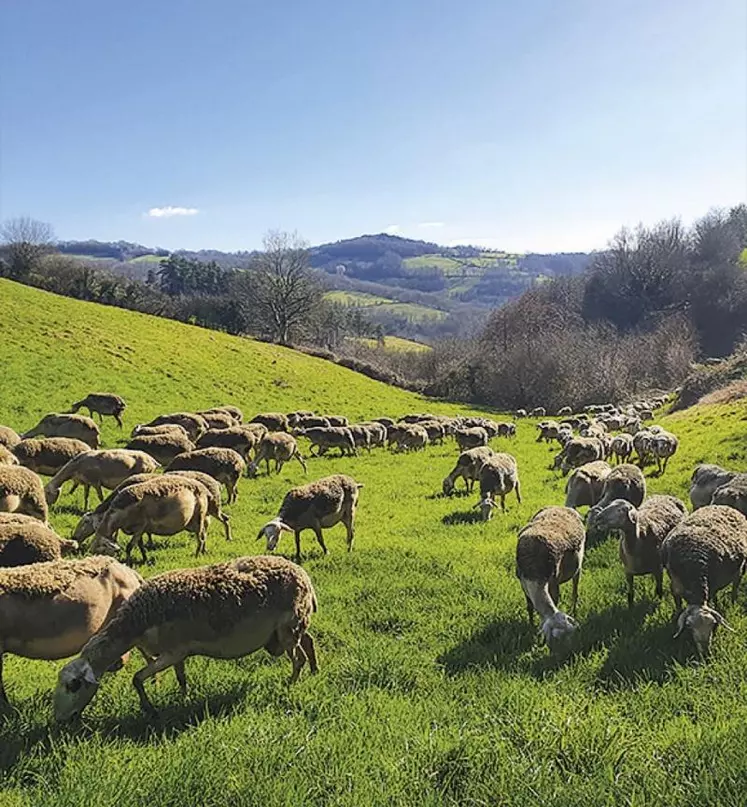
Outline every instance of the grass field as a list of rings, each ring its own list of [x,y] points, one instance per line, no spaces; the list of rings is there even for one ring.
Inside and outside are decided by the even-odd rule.
[[[392,456],[383,451],[349,459],[311,459],[308,477],[291,464],[278,476],[241,481],[238,503],[229,508],[236,540],[227,545],[215,524],[210,529],[208,561],[263,551],[253,538],[292,485],[336,471],[352,473],[363,484],[354,552],[346,554],[342,527],[328,531],[326,559],[304,534],[305,565],[318,590],[320,609],[311,626],[320,657],[320,673],[286,689],[289,663],[260,653],[239,661],[189,660],[190,696],[182,703],[172,672],[166,672],[151,693],[161,718],[152,724],[141,716],[129,677],[142,663],[134,657],[125,671],[110,676],[78,726],[52,724],[50,692],[60,664],[6,657],[5,680],[16,711],[0,721],[0,805],[344,805],[744,805],[747,785],[747,662],[745,651],[747,591],[724,613],[738,633],[719,633],[708,663],[696,662],[689,640],[672,640],[672,598],[656,603],[651,580],[637,582],[635,608],[625,608],[625,582],[612,540],[588,550],[580,588],[579,629],[567,652],[552,657],[526,622],[523,598],[513,572],[516,532],[540,506],[562,502],[563,481],[547,470],[551,453],[535,441],[533,423],[522,421],[515,442],[494,441],[519,459],[524,501],[486,523],[475,522],[474,497],[436,495],[458,452],[451,443],[411,456]],[[233,402],[247,412],[309,408],[358,418],[411,411],[463,412],[463,407],[428,401],[293,351],[114,309],[68,300],[0,280],[0,338],[4,351],[0,422],[25,430],[44,412],[62,409],[89,390],[112,390],[127,398],[126,427],[162,412]],[[681,437],[681,446],[663,479],[649,478],[650,490],[685,496],[693,464],[707,460],[747,469],[746,404],[735,403],[680,412],[661,421]],[[188,536],[162,539],[143,575],[196,563]],[[62,535],[70,532],[81,510],[82,497],[63,493],[51,519]],[[116,445],[124,436],[108,422],[102,429],[105,445]],[[287,535],[278,550],[292,552]]]
[[[375,295],[360,292],[342,291],[338,290],[329,292],[325,295],[326,299],[343,305],[358,306],[369,309],[374,312],[386,312],[406,317],[410,321],[419,322],[429,320],[447,318],[446,312],[418,304],[404,303]]]
[[[384,349],[396,352],[423,352],[433,349],[428,345],[404,338],[393,336],[386,336],[384,339]],[[360,337],[362,338],[350,337],[357,342],[375,348],[379,346],[377,339]]]

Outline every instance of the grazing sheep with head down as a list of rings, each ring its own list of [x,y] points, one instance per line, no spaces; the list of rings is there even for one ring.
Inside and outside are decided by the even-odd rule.
[[[119,427],[123,427],[121,416],[126,408],[126,403],[121,397],[111,393],[90,393],[83,399],[72,404],[71,413],[77,413],[80,408],[87,408],[89,412],[89,416],[93,419],[94,412],[99,415],[100,422],[103,422],[103,417],[108,416],[113,417],[116,421]]]
[[[182,425],[174,423],[167,423],[154,426],[138,424],[134,427],[131,433],[132,438],[143,436],[147,436],[159,434],[177,434],[187,440],[189,439],[187,432]]]
[[[295,436],[301,436],[307,438],[310,442],[309,452],[313,456],[316,447],[316,456],[322,456],[329,448],[338,448],[341,456],[350,455],[357,455],[355,440],[351,430],[346,427],[329,427],[317,427],[306,429],[300,428],[295,431]]]
[[[8,703],[2,679],[2,655],[9,653],[25,658],[51,660],[66,658],[77,653],[86,642],[112,618],[119,608],[140,586],[142,579],[137,573],[112,558],[99,556],[76,560],[62,560],[0,570],[0,701]],[[110,667],[119,660],[113,657]]]
[[[53,438],[30,439],[21,441],[14,449],[14,453],[20,464],[40,475],[53,476],[74,458],[91,450],[88,444],[76,439],[55,437]]]
[[[686,628],[691,631],[699,654],[704,655],[709,651],[713,632],[718,625],[729,627],[717,609],[716,593],[727,585],[732,584],[731,599],[735,601],[740,581],[747,564],[747,518],[732,508],[719,505],[709,505],[699,509],[680,522],[664,541],[661,548],[662,562],[670,577],[672,592],[678,613],[676,639]],[[688,603],[688,607],[681,611],[683,597]]]
[[[486,521],[491,519],[493,510],[496,506],[495,496],[500,497],[501,512],[505,512],[505,496],[514,489],[519,504],[521,501],[520,484],[517,461],[512,455],[505,453],[496,453],[487,458],[480,470],[479,478],[481,499],[476,506],[480,508],[482,519]]]
[[[187,412],[178,412],[159,416],[155,418],[144,426],[179,425],[185,430],[190,441],[195,442],[208,428],[207,422],[202,416],[195,413]]]
[[[700,464],[695,469],[691,478],[691,484],[689,494],[692,507],[696,510],[711,503],[713,493],[720,487],[731,481],[736,474],[714,464]]]
[[[78,547],[77,542],[63,539],[52,530],[37,520],[25,517],[29,520],[11,522],[0,518],[0,567],[13,567],[61,559],[62,552],[75,551]]]
[[[304,529],[312,529],[324,554],[328,553],[323,539],[322,530],[342,523],[347,529],[347,550],[352,551],[354,539],[354,521],[359,492],[363,485],[358,483],[350,476],[338,474],[322,478],[314,482],[292,489],[286,494],[277,517],[263,526],[256,539],[266,538],[268,552],[276,548],[282,532],[294,532],[297,562],[301,560],[300,534]]]
[[[468,428],[457,428],[454,433],[455,439],[460,451],[464,451],[469,449],[488,445],[488,435],[486,430],[482,427],[472,427]]]
[[[606,459],[606,453],[604,443],[599,438],[593,437],[575,437],[568,441],[561,452],[562,458],[559,464],[564,475],[568,473],[571,469],[577,468],[585,464]]]
[[[32,471],[20,466],[0,465],[0,512],[18,513],[28,515],[46,523],[48,519],[48,510],[41,478]]]
[[[206,410],[197,413],[204,419],[209,430],[219,430],[234,427],[238,424],[235,418],[227,412],[222,410]]]
[[[258,444],[261,439],[260,433],[252,429],[248,429],[242,424],[224,429],[211,429],[201,436],[196,444],[198,449],[213,447],[234,449],[246,462],[250,461],[252,451]]]
[[[565,506],[574,509],[583,506],[594,507],[601,499],[603,494],[604,482],[611,470],[611,466],[605,461],[601,460],[585,464],[575,469],[568,478],[565,490],[566,495]]]
[[[532,409],[529,413],[529,417],[545,417],[547,413],[546,412],[546,407],[536,407]]]
[[[135,451],[142,451],[148,454],[161,465],[166,466],[177,456],[183,453],[194,451],[195,446],[189,438],[177,432],[170,431],[156,434],[142,434],[130,440],[125,448]]]
[[[711,503],[715,505],[725,505],[736,509],[747,517],[747,474],[736,474],[727,482],[715,490],[712,497]]]
[[[376,421],[361,423],[360,426],[368,430],[370,437],[370,447],[383,447],[386,445],[387,435],[387,427]]]
[[[89,417],[73,414],[48,414],[33,428],[22,435],[24,439],[40,435],[48,437],[63,437],[76,439],[85,442],[89,448],[97,449],[100,444],[100,431],[98,425]]]
[[[525,595],[529,621],[533,622],[534,612],[538,612],[542,621],[541,629],[547,643],[551,650],[559,640],[574,631],[577,626],[575,619],[560,611],[557,606],[560,596],[559,586],[568,580],[572,580],[571,614],[575,615],[578,592],[578,584],[582,566],[585,544],[585,532],[583,522],[575,510],[563,507],[546,507],[539,511],[519,533],[516,555],[516,572]]]
[[[472,490],[474,483],[479,477],[480,471],[483,465],[494,452],[489,446],[482,446],[465,451],[461,453],[454,468],[447,477],[443,479],[442,488],[443,494],[447,496],[452,494],[455,489],[456,482],[460,477],[464,480],[468,493]]]
[[[21,438],[14,430],[9,427],[0,425],[0,446],[4,446],[5,448],[12,449],[16,444],[20,442]]]
[[[423,450],[428,444],[429,440],[427,430],[420,424],[413,423],[401,426],[396,435],[396,442],[398,451],[408,451]]]
[[[251,477],[255,476],[261,462],[265,461],[268,475],[270,474],[270,461],[275,460],[275,472],[279,474],[284,464],[291,459],[296,459],[301,465],[306,474],[307,469],[304,459],[300,454],[296,440],[293,436],[284,432],[268,432],[262,439],[257,450],[255,458],[247,467],[247,475]]]
[[[238,493],[238,482],[246,469],[246,464],[240,455],[235,451],[229,448],[209,447],[188,452],[177,456],[169,465],[167,470],[187,470],[200,471],[210,475],[226,487],[227,495],[229,504],[236,501]]]
[[[239,558],[210,566],[165,572],[148,580],[117,613],[113,620],[83,647],[79,657],[70,662],[60,671],[54,698],[56,719],[66,720],[81,713],[96,693],[102,677],[124,653],[137,646],[152,660],[134,675],[133,682],[143,710],[152,717],[155,711],[145,692],[144,681],[173,666],[182,694],[186,695],[185,659],[198,655],[216,658],[241,658],[264,647],[273,657],[286,653],[294,667],[289,683],[295,683],[307,659],[312,673],[318,671],[314,643],[307,631],[313,614],[317,609],[317,600],[311,580],[303,569],[282,557],[260,556]]]
[[[18,460],[11,450],[0,444],[0,465],[15,465],[19,464]]]

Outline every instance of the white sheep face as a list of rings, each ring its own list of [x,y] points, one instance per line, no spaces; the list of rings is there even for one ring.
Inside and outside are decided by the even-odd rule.
[[[724,618],[714,609],[707,605],[689,605],[680,615],[678,619],[677,628],[674,638],[678,638],[685,629],[689,629],[692,634],[698,653],[702,656],[708,655],[713,634],[717,626],[721,625],[727,629],[733,631]]]
[[[480,510],[482,520],[487,521],[492,519],[493,512],[496,506],[496,502],[490,497],[486,497],[479,502],[477,506]]]
[[[565,613],[558,611],[544,621],[541,627],[541,630],[548,646],[553,650],[564,639],[572,634],[577,629],[578,625],[574,619]]]
[[[98,690],[99,683],[89,663],[84,659],[78,658],[68,663],[60,672],[54,695],[54,709],[56,721],[66,721],[71,719],[83,711]]]
[[[259,535],[257,536],[258,540],[264,537],[266,540],[266,546],[268,551],[272,551],[276,548],[281,536],[283,532],[293,532],[292,528],[283,522],[278,518],[276,518],[266,524],[260,531]]]

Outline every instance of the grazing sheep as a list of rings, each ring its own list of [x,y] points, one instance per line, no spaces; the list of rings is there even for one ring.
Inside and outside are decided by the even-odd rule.
[[[74,458],[91,450],[88,444],[78,439],[58,437],[51,438],[25,439],[15,446],[13,451],[20,464],[40,475],[53,476]]]
[[[294,419],[294,423],[292,424],[292,428],[301,429],[307,429],[321,427],[329,427],[332,425],[328,418],[320,416],[299,416]],[[289,427],[291,425],[289,419]]]
[[[557,412],[556,417],[564,417],[571,416],[573,412],[572,408],[569,406],[565,406],[560,408]]]
[[[274,550],[283,532],[294,532],[297,562],[301,560],[300,534],[304,529],[312,529],[324,554],[328,554],[321,530],[343,523],[347,531],[347,550],[352,551],[354,539],[354,521],[359,492],[363,485],[358,483],[350,476],[338,474],[322,478],[314,482],[292,489],[286,494],[277,517],[263,526],[256,539],[266,538],[268,552]]]
[[[564,475],[572,469],[588,463],[603,460],[605,459],[606,453],[604,444],[599,438],[593,437],[574,437],[566,443],[562,452],[561,469]]]
[[[663,474],[666,470],[669,458],[676,452],[679,444],[678,438],[674,435],[668,432],[662,432],[655,435],[651,443],[651,451],[656,460],[658,473]]]
[[[211,429],[201,436],[196,444],[198,449],[213,447],[232,449],[241,455],[245,461],[249,461],[251,452],[257,445],[261,439],[261,434],[240,424],[226,429]]]
[[[526,409],[517,409],[514,413],[514,417],[518,419],[529,417]]]
[[[290,428],[296,427],[301,419],[315,417],[315,413],[309,410],[296,410],[298,411],[291,412],[286,415],[287,421]]]
[[[475,506],[480,508],[482,519],[486,521],[491,519],[493,510],[496,505],[495,496],[500,497],[501,510],[505,513],[505,496],[513,490],[515,490],[518,503],[521,503],[520,484],[517,461],[512,455],[505,453],[496,453],[487,458],[481,467],[479,476],[481,501]]]
[[[374,418],[374,422],[380,423],[388,429],[395,426],[395,422],[392,418],[388,417],[381,417],[379,418]]]
[[[736,474],[726,483],[715,490],[712,497],[711,503],[715,505],[723,505],[731,507],[737,510],[747,517],[747,474]]]
[[[516,424],[509,422],[499,422],[497,425],[497,435],[500,437],[505,437],[510,438],[515,437],[517,432],[516,428]]]
[[[661,552],[662,562],[668,573],[677,610],[681,610],[683,597],[689,606],[678,614],[676,638],[687,628],[691,630],[698,652],[703,656],[709,651],[712,635],[718,624],[728,627],[723,617],[710,603],[717,607],[716,593],[727,585],[732,584],[731,600],[735,601],[740,581],[747,564],[747,518],[732,508],[720,505],[709,505],[699,509],[682,520],[662,543]]]
[[[5,512],[25,514],[42,521],[46,524],[48,519],[48,509],[44,494],[44,489],[40,477],[32,471],[20,466],[0,465],[0,512]]]
[[[287,416],[281,413],[270,413],[259,413],[249,422],[262,424],[271,432],[287,432],[289,428],[288,420]]]
[[[83,399],[72,404],[71,413],[77,413],[79,409],[84,407],[88,409],[90,418],[93,418],[94,413],[97,413],[101,422],[103,423],[103,417],[106,416],[114,417],[119,427],[123,427],[121,416],[126,407],[126,403],[121,397],[111,393],[90,393]]]
[[[0,445],[0,465],[15,465],[19,464],[18,460],[11,450],[7,448],[3,445]]]
[[[215,478],[208,474],[200,471],[190,470],[179,470],[175,471],[165,471],[170,476],[190,478],[199,482],[208,490],[208,507],[207,516],[214,517],[223,525],[226,542],[227,541],[231,542],[232,538],[230,526],[230,517],[222,511],[221,502],[221,487],[219,482]]]
[[[132,678],[143,711],[152,717],[156,711],[145,693],[144,682],[163,670],[174,667],[183,697],[186,693],[185,659],[197,655],[215,658],[241,658],[264,647],[274,657],[286,653],[293,665],[290,683],[295,683],[307,659],[312,673],[318,670],[313,640],[307,631],[318,603],[312,583],[304,570],[284,558],[260,556],[239,558],[211,566],[166,572],[149,579],[102,630],[84,646],[78,658],[70,662],[60,671],[54,697],[56,720],[67,720],[81,712],[95,695],[102,677],[125,651],[137,646],[151,661]]]
[[[33,428],[22,435],[23,439],[41,435],[48,437],[64,437],[77,439],[87,443],[90,448],[97,449],[100,444],[100,431],[98,426],[90,417],[74,414],[48,414]]]
[[[0,567],[13,567],[56,560],[60,560],[63,552],[78,550],[77,542],[63,539],[51,529],[40,522],[29,517],[28,521],[12,522],[0,521]]]
[[[130,450],[142,451],[148,454],[160,464],[166,466],[178,455],[187,452],[193,451],[195,446],[190,439],[176,432],[167,432],[158,434],[144,434],[131,439],[125,447]]]
[[[629,434],[617,434],[612,440],[610,447],[611,456],[614,456],[618,464],[624,463],[628,463],[633,451],[633,437]]]
[[[79,484],[84,487],[84,508],[88,510],[90,487],[94,488],[100,501],[104,500],[103,489],[113,490],[127,478],[135,474],[153,473],[160,467],[158,462],[145,452],[125,449],[108,449],[110,450],[87,451],[78,455],[60,469],[47,484],[45,488],[45,496],[48,504],[52,505],[57,501],[63,484],[70,480],[74,481],[71,493]]]
[[[175,433],[184,438],[189,439],[187,432],[182,425],[172,423],[167,423],[154,426],[139,424],[134,427],[131,433],[131,437],[147,436],[151,435],[162,434]]]
[[[386,445],[387,435],[387,427],[376,421],[361,423],[361,426],[369,431],[371,447],[382,447]]]
[[[202,416],[195,413],[187,412],[175,412],[177,413],[166,414],[155,418],[145,426],[156,426],[168,424],[174,424],[182,426],[187,434],[188,438],[194,443],[204,432],[208,430],[208,425],[206,421]]]
[[[412,423],[401,426],[396,436],[397,450],[404,450],[411,451],[424,449],[428,444],[429,440],[427,430],[420,424]]]
[[[316,427],[309,429],[297,429],[296,436],[306,437],[310,442],[309,454],[314,455],[313,449],[317,447],[316,456],[321,456],[330,448],[339,448],[340,456],[351,455],[357,455],[354,437],[349,428],[341,427]]]
[[[65,658],[77,653],[86,642],[112,618],[118,609],[140,586],[142,579],[137,573],[112,558],[99,556],[76,560],[61,560],[0,570],[0,701],[8,703],[2,679],[2,657],[4,653],[11,653],[24,658],[54,660]],[[110,667],[118,661],[113,657]]]
[[[346,416],[332,415],[328,415],[327,418],[331,426],[343,427],[347,427],[349,424],[349,420]]]
[[[566,495],[565,506],[574,509],[583,506],[593,507],[602,499],[604,482],[611,470],[611,466],[605,461],[601,460],[585,464],[575,469],[568,479],[565,490]]]
[[[275,460],[275,472],[279,474],[284,464],[291,459],[295,459],[302,465],[305,474],[307,469],[304,459],[300,454],[296,440],[293,436],[284,432],[269,432],[261,439],[254,461],[247,466],[247,476],[255,476],[261,462],[265,460],[268,476],[270,472],[270,460]]]
[[[557,606],[560,596],[559,586],[568,580],[572,580],[571,614],[575,615],[578,592],[578,584],[582,566],[585,544],[585,533],[583,521],[574,509],[553,506],[542,508],[519,533],[516,555],[516,573],[524,592],[529,619],[533,624],[534,612],[538,612],[542,621],[541,629],[547,643],[552,649],[558,640],[575,630],[577,626],[575,619],[560,611]]]
[[[529,413],[529,417],[545,417],[547,413],[545,407],[534,407]]]
[[[96,539],[92,551],[99,547],[110,552],[116,545],[114,537],[119,529],[132,537],[126,548],[126,562],[130,564],[133,548],[139,546],[143,562],[147,562],[147,556],[142,538],[145,533],[170,536],[185,530],[195,535],[197,543],[196,555],[206,552],[206,540],[208,505],[208,489],[198,481],[184,477],[176,478],[170,475],[154,477],[144,482],[124,488],[113,498],[96,529]]]
[[[417,425],[419,425],[426,430],[429,442],[433,444],[441,444],[446,436],[446,426],[442,422],[436,421],[424,421]]]
[[[536,442],[540,442],[544,441],[548,443],[557,439],[559,430],[560,429],[559,425],[556,421],[548,420],[547,421],[543,421],[537,424],[538,434]]]
[[[227,495],[229,504],[236,501],[238,493],[238,482],[246,469],[246,464],[239,453],[229,448],[209,447],[192,451],[179,455],[169,464],[167,471],[185,470],[200,471],[211,476],[226,487]]]
[[[21,438],[14,430],[9,427],[0,425],[0,446],[3,446],[8,449],[12,449],[16,444],[20,442]]]
[[[223,405],[219,406],[213,407],[204,411],[209,414],[216,413],[226,413],[232,417],[236,425],[240,425],[243,420],[243,413],[241,409],[233,405]]]
[[[482,466],[494,452],[491,448],[484,446],[467,450],[461,453],[454,468],[447,477],[443,480],[442,489],[445,496],[451,495],[455,488],[456,479],[463,478],[467,491],[471,493],[474,483],[479,477]]]
[[[713,464],[700,464],[695,469],[692,476],[689,494],[691,503],[694,510],[698,509],[712,503],[713,493],[720,487],[734,479],[735,473]]]
[[[661,544],[667,536],[687,515],[687,510],[683,502],[674,496],[656,495],[646,499],[637,510],[630,502],[620,499],[612,501],[597,513],[593,526],[593,533],[587,528],[587,542],[603,539],[613,531],[621,533],[619,550],[627,581],[628,606],[632,607],[634,600],[634,576],[652,574],[656,580],[656,597],[663,597],[663,568],[660,553]]]
[[[353,437],[355,448],[364,448],[370,452],[371,448],[371,430],[366,426],[359,424],[354,424],[347,427]]]
[[[488,432],[482,427],[470,427],[468,428],[459,428],[454,431],[454,437],[461,452],[471,448],[479,447],[488,445]]]
[[[238,425],[236,420],[232,415],[225,411],[211,410],[205,410],[197,413],[204,419],[209,430],[214,430],[227,429]]]

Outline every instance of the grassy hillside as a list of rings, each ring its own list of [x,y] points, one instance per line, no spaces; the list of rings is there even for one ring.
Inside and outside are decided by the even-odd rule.
[[[427,320],[438,320],[446,318],[446,312],[433,308],[417,304],[399,302],[391,299],[361,292],[335,290],[327,293],[325,297],[332,302],[352,306],[359,306],[367,309],[367,313],[389,313],[404,317],[413,322],[421,322]]]
[[[696,662],[689,640],[672,640],[672,598],[656,603],[651,580],[637,580],[635,609],[625,607],[625,583],[613,540],[588,550],[580,589],[579,630],[567,652],[551,657],[529,625],[512,565],[517,531],[541,505],[562,502],[563,481],[547,469],[552,453],[534,441],[534,425],[523,420],[516,441],[494,441],[519,459],[524,500],[488,523],[475,522],[474,497],[436,495],[458,452],[451,442],[408,457],[380,452],[349,459],[311,459],[307,478],[295,463],[270,479],[241,480],[238,503],[230,508],[236,541],[227,545],[216,525],[210,525],[208,561],[263,551],[253,538],[292,485],[333,472],[349,472],[363,483],[355,550],[347,555],[340,526],[328,532],[329,556],[323,558],[309,535],[304,535],[305,564],[318,590],[320,609],[312,624],[320,658],[320,673],[286,689],[289,662],[260,654],[238,661],[188,660],[189,696],[183,703],[170,670],[151,691],[161,719],[152,725],[141,716],[129,679],[142,662],[133,656],[126,671],[109,676],[80,725],[53,725],[50,693],[60,664],[5,657],[5,681],[17,711],[0,720],[0,804],[5,805],[396,805],[743,805],[747,781],[746,591],[724,613],[738,633],[721,632],[708,663]],[[460,407],[431,403],[301,354],[182,325],[60,298],[2,281],[0,285],[0,338],[4,351],[0,422],[22,429],[92,389],[117,391],[127,398],[126,427],[161,412],[231,402],[253,411],[302,407],[359,417],[424,409],[457,413]],[[682,440],[664,478],[649,478],[650,490],[685,496],[692,466],[703,459],[747,469],[746,404],[696,408],[662,419]],[[158,541],[154,565],[142,568],[144,575],[195,563],[192,542],[185,534]],[[83,498],[64,492],[51,518],[63,535],[73,529]],[[105,444],[116,445],[123,436],[109,423],[103,430]],[[292,552],[287,535],[278,550]]]
[[[394,336],[385,336],[383,345],[384,349],[393,352],[424,352],[432,349],[431,347],[419,342]],[[379,346],[378,340],[372,338],[356,337],[350,337],[352,341],[374,348]]]

